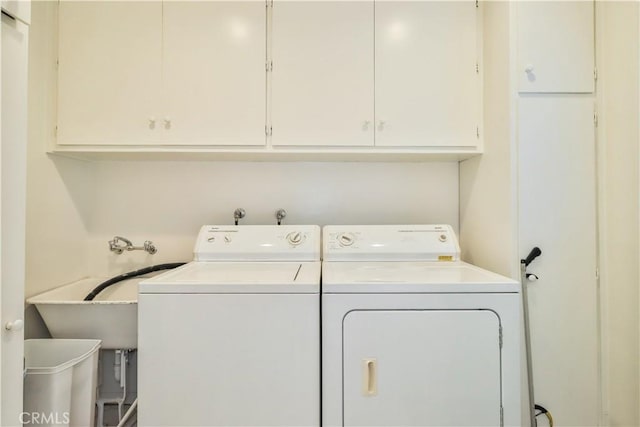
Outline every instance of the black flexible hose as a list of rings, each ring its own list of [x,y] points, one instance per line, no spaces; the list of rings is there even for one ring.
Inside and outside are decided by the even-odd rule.
[[[84,301],[91,301],[102,291],[112,285],[120,282],[124,280],[157,271],[173,269],[181,266],[187,263],[183,262],[177,263],[169,263],[146,267],[141,269],[125,273],[114,277],[100,284],[89,293],[84,299]]]

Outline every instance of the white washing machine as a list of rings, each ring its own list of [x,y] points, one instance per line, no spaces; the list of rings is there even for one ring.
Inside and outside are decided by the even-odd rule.
[[[448,225],[408,225],[404,226],[328,226],[323,229],[322,308],[322,396],[323,426],[517,426],[521,425],[520,374],[520,286],[518,282],[460,261],[460,252],[455,233]]]
[[[138,389],[138,426],[318,426],[320,422],[320,320],[319,306],[320,276],[320,228],[316,226],[203,226],[197,238],[194,261],[177,269],[143,282],[139,284]]]

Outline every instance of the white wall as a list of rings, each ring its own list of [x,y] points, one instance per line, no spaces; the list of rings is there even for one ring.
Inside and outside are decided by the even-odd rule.
[[[514,154],[511,143],[511,107],[510,66],[511,51],[510,36],[510,6],[508,2],[491,2],[483,2],[484,36],[483,46],[484,138],[485,151],[483,155],[460,163],[460,236],[463,258],[467,261],[507,276],[519,277],[518,257],[515,252],[517,247],[515,197],[515,181],[513,177],[512,158]]]
[[[446,223],[458,228],[458,162],[403,163],[310,163],[288,162],[279,163],[247,162],[123,162],[93,163],[96,177],[89,221],[90,245],[90,270],[92,274],[104,276],[159,262],[191,259],[194,239],[202,224],[233,224],[233,210],[241,206],[248,214],[241,224],[275,224],[275,211],[283,207],[288,213],[285,224],[347,224]],[[107,242],[115,235],[123,235],[137,244],[149,239],[157,244],[159,251],[154,257],[136,252],[114,255],[108,251]]]
[[[27,297],[81,277],[87,274],[88,260],[86,252],[88,234],[85,224],[88,219],[92,174],[91,165],[87,163],[47,156],[45,150],[54,137],[55,117],[55,81],[56,41],[55,30],[56,2],[33,2],[32,21],[30,29],[29,80],[29,122],[27,156],[27,216],[26,239],[26,276],[25,293]],[[39,335],[37,318],[30,309],[27,313],[27,335]]]
[[[640,255],[638,244],[638,218],[639,189],[638,185],[639,131],[639,106],[640,86],[639,53],[640,49],[639,2],[598,2],[597,24],[600,46],[598,58],[599,80],[598,84],[600,111],[599,141],[600,205],[601,282],[603,301],[603,356],[605,397],[604,408],[611,426],[640,426],[639,354],[639,321],[638,262]]]

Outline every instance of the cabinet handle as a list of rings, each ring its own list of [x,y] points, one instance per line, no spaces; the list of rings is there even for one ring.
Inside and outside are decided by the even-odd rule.
[[[5,329],[9,331],[20,331],[24,328],[24,324],[23,320],[19,319],[18,319],[12,322],[7,322],[5,325]]]
[[[380,120],[378,122],[378,131],[383,131],[385,126],[386,121]]]
[[[373,396],[377,394],[377,359],[363,359],[362,363],[363,371],[363,389],[362,391],[364,396]]]
[[[530,74],[534,71],[534,66],[532,64],[528,64],[527,66],[526,64],[525,70],[524,68],[525,73]]]
[[[368,131],[369,127],[369,126],[371,123],[371,121],[369,120],[365,120],[363,123],[362,130],[364,131]]]
[[[164,125],[165,129],[170,129],[172,123],[170,118],[168,117],[164,119]]]
[[[150,117],[148,120],[148,125],[150,129],[154,129],[156,125],[156,121],[155,117]]]

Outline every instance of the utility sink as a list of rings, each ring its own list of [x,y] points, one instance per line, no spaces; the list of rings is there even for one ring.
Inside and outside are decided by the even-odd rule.
[[[92,301],[83,301],[87,294],[106,279],[98,278],[86,278],[54,289],[27,299],[27,303],[34,304],[42,317],[53,338],[96,339],[102,340],[102,349],[137,349],[137,313],[138,283],[146,278],[138,277],[120,282],[105,289]]]

